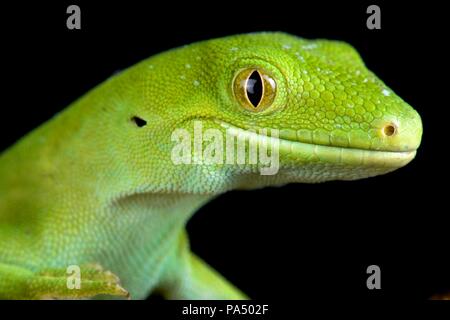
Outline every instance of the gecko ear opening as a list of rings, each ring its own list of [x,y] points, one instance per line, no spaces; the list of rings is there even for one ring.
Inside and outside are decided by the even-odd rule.
[[[139,117],[135,116],[134,115],[131,119],[138,127],[142,127],[146,125],[147,123],[147,121]]]

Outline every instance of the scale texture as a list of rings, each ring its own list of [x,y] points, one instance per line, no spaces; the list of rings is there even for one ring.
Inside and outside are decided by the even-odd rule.
[[[420,116],[368,69],[354,48],[343,42],[324,40],[308,40],[282,33],[252,33],[199,42],[153,56],[108,79],[0,154],[0,299],[23,299],[115,297],[142,299],[155,292],[172,299],[243,299],[248,297],[190,251],[185,225],[197,209],[217,195],[233,189],[250,189],[287,184],[360,179],[390,172],[405,165],[413,159],[421,141],[422,127]],[[229,130],[256,143],[266,139],[259,134],[251,138],[248,130],[275,129],[279,131],[279,169],[275,175],[261,175],[261,164],[205,163],[175,164],[172,158],[174,143],[171,135],[179,128],[193,135],[196,122],[201,122],[203,130],[214,129],[224,133]],[[250,89],[233,82],[257,69],[264,84],[260,105],[253,108],[246,96]],[[79,266],[81,273],[81,287],[72,289],[68,285],[68,266]]]

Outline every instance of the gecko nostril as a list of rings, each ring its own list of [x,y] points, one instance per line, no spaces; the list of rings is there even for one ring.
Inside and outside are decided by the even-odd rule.
[[[383,133],[384,135],[389,137],[395,135],[397,131],[397,127],[393,124],[388,124],[383,127]]]

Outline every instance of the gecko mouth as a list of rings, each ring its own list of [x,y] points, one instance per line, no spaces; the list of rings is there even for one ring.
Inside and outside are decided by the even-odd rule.
[[[266,134],[260,134],[244,129],[235,126],[222,121],[217,122],[226,129],[230,135],[243,139],[247,139],[256,143],[264,143],[278,145],[280,158],[286,157],[296,159],[300,162],[309,163],[323,163],[339,165],[366,167],[374,167],[397,168],[404,166],[414,159],[417,150],[403,151],[388,151],[364,149],[347,147],[341,147],[308,143],[276,137],[271,137],[269,132]]]

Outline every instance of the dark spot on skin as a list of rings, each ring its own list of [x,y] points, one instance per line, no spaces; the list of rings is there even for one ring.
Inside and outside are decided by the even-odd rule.
[[[147,123],[147,121],[139,117],[135,116],[133,116],[131,120],[139,127],[142,127],[146,125]]]

